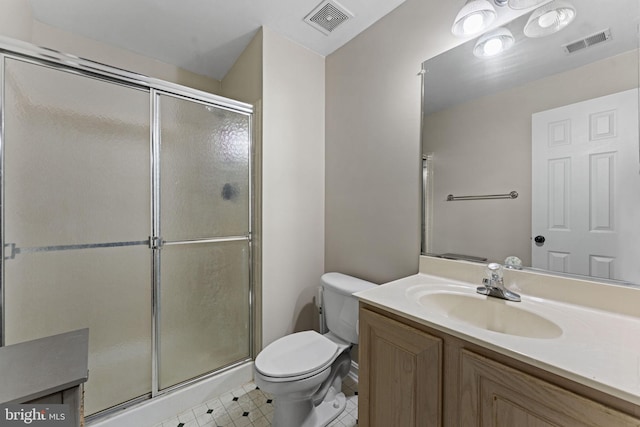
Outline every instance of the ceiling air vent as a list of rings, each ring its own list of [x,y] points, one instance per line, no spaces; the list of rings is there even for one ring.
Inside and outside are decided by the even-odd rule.
[[[333,0],[328,0],[321,3],[311,12],[303,20],[324,34],[329,35],[337,28],[354,16],[349,11]]]
[[[577,41],[568,44],[563,46],[566,53],[570,54],[575,52],[586,48],[606,41],[611,39],[610,29],[607,29]]]

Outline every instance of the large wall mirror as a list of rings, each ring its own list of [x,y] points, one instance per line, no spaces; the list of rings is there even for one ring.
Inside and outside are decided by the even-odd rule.
[[[551,16],[531,10],[501,27],[499,33],[513,35],[513,43],[508,50],[494,56],[487,56],[496,45],[483,44],[488,35],[482,35],[423,63],[423,125],[422,134],[424,199],[422,253],[449,258],[505,263],[506,258],[517,257],[525,267],[640,284],[640,153],[638,129],[639,79],[638,29],[640,4],[639,0],[554,0],[548,4],[569,4],[575,11],[575,19],[563,29],[547,36],[527,37],[523,29],[532,23],[544,28]],[[511,44],[503,37],[498,45]]]

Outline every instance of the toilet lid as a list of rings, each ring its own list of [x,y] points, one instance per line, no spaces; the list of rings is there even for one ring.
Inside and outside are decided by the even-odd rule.
[[[255,367],[261,374],[271,377],[291,377],[313,372],[331,363],[335,357],[338,350],[338,345],[315,331],[306,331],[292,334],[281,338],[268,345],[257,357],[255,361]]]

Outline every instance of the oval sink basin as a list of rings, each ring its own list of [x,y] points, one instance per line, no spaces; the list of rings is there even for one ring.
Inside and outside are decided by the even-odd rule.
[[[421,292],[415,295],[417,303],[433,312],[458,320],[479,328],[499,333],[531,338],[542,338],[547,339],[556,338],[562,335],[562,329],[555,323],[537,314],[517,306],[519,302],[509,302],[496,298],[467,293],[438,291],[436,292]]]

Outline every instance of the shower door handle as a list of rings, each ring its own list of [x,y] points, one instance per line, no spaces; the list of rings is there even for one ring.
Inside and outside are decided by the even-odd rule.
[[[5,250],[5,252],[8,247],[10,251],[10,255],[4,257],[4,260],[10,260],[15,259],[16,254],[19,253],[19,249],[16,248],[16,244],[14,243],[8,243],[4,245]]]

